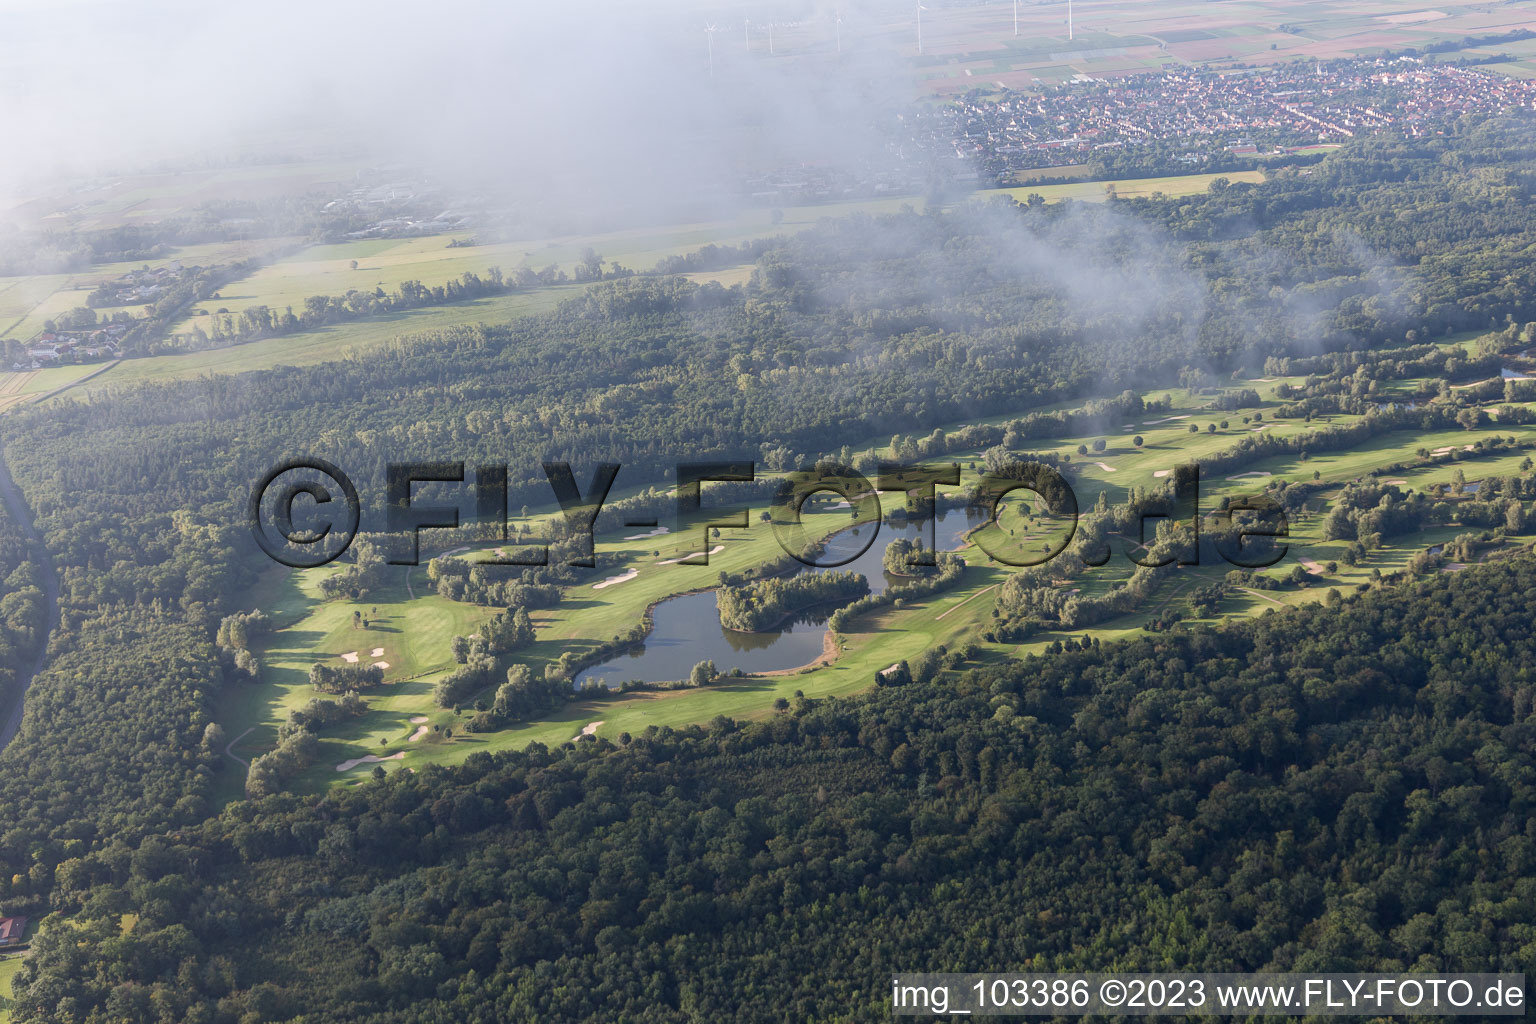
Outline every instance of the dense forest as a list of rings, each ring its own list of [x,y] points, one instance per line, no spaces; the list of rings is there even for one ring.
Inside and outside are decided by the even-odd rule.
[[[869,1016],[888,967],[1104,966],[1510,965],[1530,961],[1531,941],[1529,565],[1523,563],[1214,632],[1172,634],[1015,665],[976,665],[936,652],[866,700],[794,706],[761,726],[715,726],[427,770],[306,802],[281,795],[282,759],[250,801],[207,823],[224,758],[214,700],[252,675],[225,621],[248,604],[259,556],[242,519],[251,484],[283,457],[311,453],[345,467],[363,492],[366,528],[381,527],[384,464],[426,458],[509,463],[511,504],[551,503],[540,460],[624,463],[623,484],[666,487],[677,462],[745,457],[777,469],[888,437],[898,454],[941,451],[947,422],[1008,451],[1152,407],[1121,393],[1157,381],[1210,381],[1281,359],[1320,371],[1293,399],[1298,416],[1375,401],[1345,379],[1391,347],[1397,374],[1480,380],[1492,356],[1435,355],[1425,340],[1536,319],[1536,232],[1528,218],[1536,161],[1527,119],[1511,116],[1422,140],[1365,139],[1316,165],[1178,200],[973,205],[836,221],[751,253],[752,278],[733,289],[664,276],[600,283],[550,314],[424,336],[320,366],[138,386],[7,414],[3,450],[58,567],[62,621],[51,663],[33,684],[19,736],[0,756],[0,908],[32,915],[67,910],[74,924],[47,929],[23,980],[21,1020],[473,1019],[827,1015],[848,999]],[[555,699],[505,654],[528,640],[516,615],[553,599],[575,570],[551,569],[501,584],[445,560],[432,578],[445,597],[511,606],[501,649],[466,652],[446,704],[486,696],[478,721],[516,721]],[[0,645],[33,637],[34,580],[15,529],[0,520]],[[1362,485],[1337,527],[1365,541],[1392,528],[1399,501]],[[856,602],[832,620],[954,584],[964,564],[945,555],[935,574]],[[1014,587],[1007,630],[1061,619]],[[1478,530],[1509,514],[1504,499],[1476,502]],[[1401,427],[1460,421],[1450,401]],[[378,550],[337,584],[366,590]],[[1071,400],[1076,413],[1031,411]]]
[[[794,615],[819,605],[849,602],[869,594],[869,582],[862,574],[852,571],[827,571],[822,572],[801,572],[792,576],[764,579],[737,586],[722,586],[716,590],[717,607],[721,624],[730,629],[746,631],[772,630]]]
[[[47,612],[42,568],[38,561],[39,555],[18,522],[12,516],[5,502],[0,500],[0,725],[19,695],[22,673],[29,669],[47,633]]]
[[[461,768],[393,775],[313,801],[274,796],[165,838],[121,839],[59,865],[53,902],[72,919],[45,929],[18,985],[19,1019],[400,1021],[782,1019],[883,1019],[890,970],[1077,969],[1522,970],[1536,953],[1536,685],[1535,564],[1524,558],[1343,604],[948,675],[942,684],[883,687],[860,699],[799,703],[758,725],[728,723],[472,759]]]

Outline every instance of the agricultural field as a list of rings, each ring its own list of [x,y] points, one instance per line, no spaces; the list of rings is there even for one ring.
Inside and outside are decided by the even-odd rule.
[[[174,330],[188,330],[201,314],[212,314],[221,308],[233,313],[257,305],[300,308],[309,295],[339,296],[353,290],[395,290],[408,279],[435,286],[468,273],[484,275],[489,268],[541,270],[552,266],[570,272],[588,247],[607,260],[638,270],[651,270],[660,259],[689,253],[707,244],[730,245],[811,226],[820,220],[858,213],[892,213],[914,199],[898,198],[784,207],[776,224],[766,210],[749,211],[727,220],[627,230],[594,235],[547,237],[480,245],[449,245],[463,236],[441,235],[402,239],[375,239],[339,244],[313,246],[271,264],[220,291],[218,298],[199,303]],[[1037,192],[1049,202],[1067,200],[1103,201],[1110,185],[1123,197],[1149,196],[1157,191],[1175,197],[1206,191],[1216,174],[1194,174],[1181,176],[985,190],[976,193],[978,199],[1000,194],[1020,199]],[[1259,171],[1229,173],[1231,181],[1262,181]]]
[[[95,363],[90,364],[58,366],[17,372],[0,370],[0,411],[39,400],[57,390],[117,368],[115,363]]]
[[[1381,0],[1327,0],[1300,6],[1280,0],[1250,0],[1213,6],[1208,3],[1092,0],[1075,1],[1070,32],[1065,0],[1018,5],[1017,32],[1011,4],[936,7],[923,14],[923,54],[916,54],[915,24],[910,7],[867,28],[891,47],[908,54],[916,81],[933,95],[946,96],[974,89],[1008,88],[1025,90],[1060,85],[1080,76],[1115,77],[1170,67],[1252,65],[1297,60],[1363,56],[1536,25],[1529,10],[1516,5],[1487,5],[1465,0],[1412,10]],[[826,45],[821,25],[809,22],[783,34],[781,52],[791,57],[823,53]]]
[[[1159,193],[1169,198],[1198,194],[1208,190],[1212,181],[1223,177],[1232,182],[1256,183],[1263,180],[1263,171],[1236,171],[1223,174],[1200,174],[1049,185],[1022,186],[1008,189],[988,190],[982,194],[1003,193],[1023,202],[1031,194],[1040,194],[1048,203],[1069,200],[1096,202],[1106,201],[1111,187],[1119,198],[1150,198]]]
[[[633,269],[648,270],[663,258],[692,252],[707,244],[733,244],[810,227],[823,219],[857,213],[891,213],[922,199],[900,198],[783,207],[776,225],[766,209],[747,212],[728,220],[450,248],[451,235],[375,240],[309,247],[224,288],[217,298],[194,306],[212,315],[222,308],[235,313],[251,306],[300,307],[308,295],[340,295],[351,289],[392,289],[408,279],[435,286],[468,272],[483,274],[491,267],[541,269],[554,265],[570,271],[586,248]],[[310,365],[366,351],[407,335],[464,324],[503,322],[517,316],[548,311],[585,286],[569,284],[538,287],[510,294],[412,310],[225,348],[123,360],[101,384],[113,386],[140,381],[250,371],[281,365]],[[1217,174],[1194,174],[1181,176],[983,190],[975,196],[1007,195],[1020,201],[1037,192],[1049,202],[1069,200],[1104,202],[1110,183],[1120,197],[1180,196],[1206,191]],[[715,281],[727,287],[747,281],[750,264],[686,275],[698,282]],[[1260,171],[1225,174],[1233,181],[1261,181]],[[192,314],[176,327],[182,331],[207,318]]]
[[[0,223],[8,222],[24,228],[93,230],[188,216],[209,201],[239,201],[301,196],[315,192],[332,192],[355,181],[361,165],[349,163],[297,162],[237,166],[222,168],[126,174],[89,181],[62,193],[38,187],[32,195],[19,196],[0,208]]]
[[[196,377],[214,373],[232,374],[281,366],[305,366],[341,359],[380,348],[404,336],[461,325],[504,322],[519,316],[549,311],[585,286],[568,284],[444,305],[414,309],[387,316],[369,318],[233,346],[187,353],[121,360],[103,384],[113,386],[144,381]]]
[[[1016,569],[993,560],[968,536],[960,553],[968,563],[958,584],[934,595],[861,615],[824,643],[821,657],[797,668],[722,679],[706,688],[649,690],[566,704],[542,720],[475,735],[461,728],[469,711],[436,707],[432,685],[453,667],[450,637],[467,634],[492,611],[446,600],[428,589],[425,565],[406,570],[385,596],[354,603],[319,600],[318,581],[334,569],[271,573],[254,603],[284,626],[259,652],[263,681],[227,695],[219,720],[234,743],[230,754],[243,761],[270,749],[284,714],[315,696],[307,681],[308,665],[355,652],[389,662],[384,689],[368,695],[370,711],[351,723],[322,730],[323,758],[294,784],[309,791],[362,778],[376,762],[390,770],[430,763],[457,763],[477,751],[567,742],[586,731],[608,736],[707,721],[719,714],[745,720],[772,714],[776,700],[851,694],[869,687],[877,672],[936,647],[973,644],[981,664],[1042,652],[1056,641],[1089,636],[1105,641],[1141,635],[1147,620],[1174,611],[1195,622],[1247,617],[1357,589],[1380,577],[1407,570],[1417,554],[1467,532],[1453,523],[1390,539],[1353,566],[1343,558],[1348,542],[1323,539],[1323,519],[1337,487],[1326,487],[1290,520],[1289,555],[1260,575],[1280,583],[1302,566],[1308,585],[1228,589],[1212,619],[1191,616],[1187,598],[1194,589],[1221,582],[1232,568],[1226,563],[1185,567],[1167,575],[1148,606],[1081,630],[1040,632],[1019,645],[986,641],[998,588]],[[699,535],[600,535],[601,569],[552,608],[531,612],[538,640],[515,658],[539,675],[566,650],[578,656],[641,622],[647,610],[673,597],[713,586],[718,571],[740,573],[780,554],[772,530],[752,509],[748,526],[713,537],[709,568],[675,564],[707,541]],[[1333,414],[1313,421],[1275,418],[1276,388],[1304,381],[1303,377],[1245,380],[1262,398],[1249,408],[1214,413],[1203,396],[1170,390],[1170,409],[1096,436],[1067,437],[1029,446],[1033,453],[1069,458],[1079,509],[1089,509],[1102,492],[1112,506],[1159,485],[1176,465],[1199,463],[1256,431],[1287,437],[1354,422],[1360,417]],[[1377,436],[1358,450],[1260,459],[1201,481],[1201,509],[1208,512],[1224,499],[1254,494],[1276,479],[1341,485],[1401,463],[1391,481],[1407,490],[1523,473],[1536,429],[1494,422],[1485,428],[1434,431],[1404,430]],[[1026,505],[1008,503],[997,522],[1011,533],[996,554],[1037,549],[1059,524],[1025,517]],[[1107,564],[1062,583],[1090,597],[1125,583],[1134,567],[1117,552]],[[808,517],[813,536],[846,527],[846,513],[822,511]],[[962,486],[973,480],[982,452],[962,450],[939,459],[962,464]],[[1480,441],[1515,436],[1518,447],[1490,455],[1477,449]],[[535,510],[528,523],[536,535],[550,510]],[[367,630],[352,625],[355,609],[371,620]],[[875,452],[881,443],[869,438],[853,450]],[[1097,441],[1105,445],[1084,458],[1077,449]],[[899,498],[883,498],[887,513]]]
[[[169,255],[144,261],[99,264],[78,273],[0,278],[0,337],[24,341],[41,332],[46,321],[85,304],[87,296],[102,282],[113,280],[131,271],[147,267],[151,269],[178,262],[186,266],[206,266],[225,265],[247,259],[257,259],[295,244],[293,239],[278,238],[181,246]],[[140,306],[99,306],[95,311],[100,319],[122,310],[138,314]]]

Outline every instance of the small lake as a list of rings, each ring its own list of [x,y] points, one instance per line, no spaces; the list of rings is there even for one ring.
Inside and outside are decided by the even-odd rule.
[[[751,633],[729,630],[720,625],[714,591],[669,598],[652,609],[653,629],[643,645],[578,673],[576,684],[596,682],[613,687],[632,679],[652,683],[685,679],[695,663],[712,659],[719,671],[768,672],[794,668],[815,660],[822,653],[827,621],[836,605],[811,609],[774,631]],[[842,531],[830,539],[818,562],[840,562],[869,542],[869,548],[846,564],[825,569],[808,568],[803,571],[851,570],[865,575],[873,594],[882,593],[894,580],[883,572],[882,561],[886,545],[899,538],[923,540],[921,524],[884,522],[870,544],[871,526],[867,524]],[[960,546],[963,534],[984,520],[968,517],[964,508],[940,512],[935,533],[938,550],[954,550]]]

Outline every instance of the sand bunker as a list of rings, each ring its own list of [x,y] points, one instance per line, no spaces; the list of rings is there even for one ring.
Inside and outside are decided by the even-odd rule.
[[[625,536],[623,540],[630,541],[642,539],[646,539],[666,534],[670,532],[668,527],[658,527],[648,532]]]
[[[1101,461],[1093,463],[1104,472],[1117,472],[1117,469]]]
[[[630,569],[626,573],[608,578],[596,584],[592,584],[592,589],[599,590],[628,581],[638,576],[638,569]]]
[[[581,730],[573,739],[573,741],[578,740],[583,737],[593,735],[599,727],[603,724],[603,719],[586,724]]]
[[[387,670],[391,667],[389,662],[383,661],[377,661],[373,663],[373,667],[383,670]]]
[[[1441,568],[1440,572],[1457,572],[1466,569],[1468,566],[1464,563],[1449,563]]]
[[[1232,481],[1248,478],[1266,478],[1274,475],[1269,471],[1250,471],[1229,476],[1225,479]]]
[[[1181,414],[1151,421],[1144,421],[1143,425],[1148,426],[1157,425],[1174,422],[1191,418],[1192,414]]]
[[[1251,428],[1251,432],[1257,432],[1265,430],[1269,428],[1270,424],[1262,424]]]
[[[1431,455],[1438,456],[1448,454],[1454,450],[1453,446],[1447,446],[1438,448],[1432,451]]]
[[[377,659],[383,657],[385,652],[382,647],[378,647],[371,650],[370,657]]]
[[[381,763],[387,761],[404,759],[404,751],[385,757],[380,757],[376,755],[367,755],[363,757],[346,760],[336,766],[336,772],[346,772],[364,763]]]
[[[680,563],[687,559],[696,557],[707,553],[704,552],[694,552],[689,554],[672,559],[661,561],[656,564],[661,565],[667,565]],[[712,556],[721,552],[726,548],[723,544],[718,544],[711,548],[706,555]]]
[[[1171,469],[1164,469],[1153,472],[1153,476],[1156,478],[1164,478],[1170,476],[1172,471]]]
[[[1383,481],[1384,484],[1390,486],[1403,486],[1407,485],[1407,479],[1395,478],[1389,480]]]
[[[408,742],[416,743],[430,732],[428,725],[423,724],[418,727],[412,735],[408,738]]]
[[[1325,569],[1322,565],[1311,559],[1307,558],[1300,558],[1298,562],[1305,568],[1307,572],[1313,575],[1324,575]]]
[[[350,664],[356,664],[359,660],[359,653],[355,651],[342,654],[340,656],[342,660]]]
[[[1463,451],[1475,451],[1476,447],[1474,444],[1468,444],[1463,446]]]
[[[419,715],[418,716],[414,716],[409,720],[411,724],[415,724],[417,725],[429,722],[428,716]]]

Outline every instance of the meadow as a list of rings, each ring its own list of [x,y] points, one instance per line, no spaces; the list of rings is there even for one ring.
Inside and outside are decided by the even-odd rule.
[[[209,266],[224,265],[249,259],[263,259],[266,255],[293,246],[295,239],[278,238],[250,241],[221,242],[177,247],[173,253],[150,260],[100,264],[76,273],[0,278],[0,337],[26,341],[41,332],[46,321],[86,304],[86,298],[100,283],[118,278],[131,271],[147,267],[152,269],[175,262],[188,266]],[[99,306],[95,311],[101,319],[119,311],[126,311],[138,315],[140,306]]]
[[[0,411],[15,406],[39,400],[61,388],[65,388],[88,377],[98,376],[116,368],[115,364],[95,363],[87,364],[52,366],[36,370],[14,371],[0,371]]]
[[[729,245],[804,230],[823,220],[856,213],[887,214],[924,201],[910,197],[754,209],[720,220],[449,247],[464,236],[441,235],[308,246],[275,259],[193,307],[171,329],[176,333],[207,325],[222,310],[234,315],[251,306],[301,309],[307,296],[339,296],[351,290],[397,289],[404,280],[437,286],[468,273],[483,275],[493,266],[503,270],[560,268],[569,274],[589,247],[607,261],[638,270],[652,269],[661,259],[687,254],[709,244]],[[405,336],[466,324],[502,322],[520,316],[548,311],[586,286],[570,283],[529,288],[509,294],[401,311],[234,346],[123,360],[92,387],[320,363],[365,352]],[[45,321],[78,306],[97,284],[142,266],[156,267],[173,261],[204,267],[251,259],[261,261],[298,245],[293,238],[183,246],[168,256],[142,264],[107,264],[79,274],[0,278],[0,338],[29,339],[42,330]],[[1037,193],[1047,201],[1106,202],[1111,185],[1120,198],[1188,195],[1206,191],[1218,174],[1189,175],[980,190],[975,198],[1005,195],[1020,202]],[[696,282],[714,281],[728,287],[747,281],[751,264],[686,274]],[[56,387],[17,386],[0,371],[0,411],[22,399],[6,397],[22,392],[36,397]],[[1261,171],[1224,174],[1229,180],[1258,182]],[[43,375],[73,373],[75,368],[58,368]]]
[[[775,701],[851,694],[869,688],[878,672],[935,647],[974,644],[977,663],[991,663],[1042,652],[1056,640],[1086,636],[1108,641],[1141,635],[1148,619],[1176,609],[1189,618],[1188,594],[1227,577],[1227,563],[1183,567],[1163,581],[1148,607],[1080,630],[1043,632],[1018,645],[986,641],[997,589],[1015,569],[993,560],[971,542],[961,552],[968,566],[953,589],[856,617],[819,661],[784,672],[723,679],[705,688],[643,691],[566,704],[544,719],[478,735],[463,731],[464,714],[433,704],[432,684],[453,667],[449,639],[470,632],[491,610],[446,600],[429,591],[424,564],[403,573],[386,595],[366,598],[362,612],[378,623],[360,631],[351,622],[354,603],[320,601],[317,583],[330,569],[271,573],[253,605],[275,615],[283,627],[259,653],[264,681],[230,691],[218,716],[242,761],[270,749],[285,713],[315,696],[304,675],[313,661],[382,648],[391,667],[385,689],[369,695],[370,711],[360,719],[322,730],[322,760],[293,784],[310,792],[365,777],[371,761],[338,772],[338,766],[369,754],[386,758],[386,770],[460,761],[478,751],[564,743],[587,731],[611,738],[657,726],[681,726],[723,716],[746,720],[774,714]],[[599,575],[622,583],[573,585],[560,605],[532,613],[538,640],[516,656],[537,674],[567,651],[580,655],[641,621],[646,609],[667,598],[713,586],[718,571],[740,572],[775,557],[781,550],[753,508],[748,529],[722,531],[707,568],[677,565],[673,560],[701,548],[702,536],[599,536],[599,550],[607,555]],[[1173,409],[1126,424],[1110,434],[1067,438],[1031,445],[1033,452],[1068,457],[1076,467],[1071,480],[1081,509],[1091,507],[1101,491],[1112,505],[1159,484],[1172,467],[1206,459],[1258,428],[1286,437],[1357,419],[1339,414],[1308,421],[1273,418],[1277,387],[1303,381],[1295,376],[1242,382],[1262,395],[1254,407],[1217,413],[1204,408],[1206,398],[1178,390],[1166,392]],[[1460,526],[1432,527],[1390,540],[1352,567],[1342,561],[1347,542],[1322,540],[1323,512],[1339,488],[1331,485],[1290,521],[1289,556],[1262,574],[1280,580],[1302,564],[1311,576],[1305,589],[1233,589],[1209,621],[1248,617],[1354,590],[1376,577],[1407,569],[1416,554],[1465,532]],[[1275,478],[1342,485],[1388,465],[1417,462],[1420,448],[1457,450],[1498,435],[1532,440],[1531,426],[1385,433],[1357,450],[1265,459],[1201,481],[1201,510],[1213,509],[1223,498],[1253,493]],[[1450,483],[1459,469],[1470,479],[1518,474],[1525,451],[1406,468],[1395,475],[1410,490]],[[1091,596],[1123,583],[1134,567],[1117,553],[1107,564],[1063,583]],[[1024,521],[1010,505],[999,522],[1024,526],[1024,535],[1006,542],[1031,551],[1044,540],[1052,524]],[[813,534],[847,525],[845,512],[809,516]],[[973,478],[980,451],[943,456],[962,465],[962,485]],[[239,771],[225,778],[226,796],[238,795]],[[1105,440],[1105,450],[1081,457],[1076,448]],[[537,509],[527,522],[536,534],[548,513]],[[854,450],[871,450],[878,442],[869,439]],[[897,497],[883,498],[888,513]]]
[[[0,957],[0,1024],[8,1024],[11,1020],[11,1014],[5,1003],[12,997],[12,980],[20,969],[22,962],[22,956],[17,956]]]

